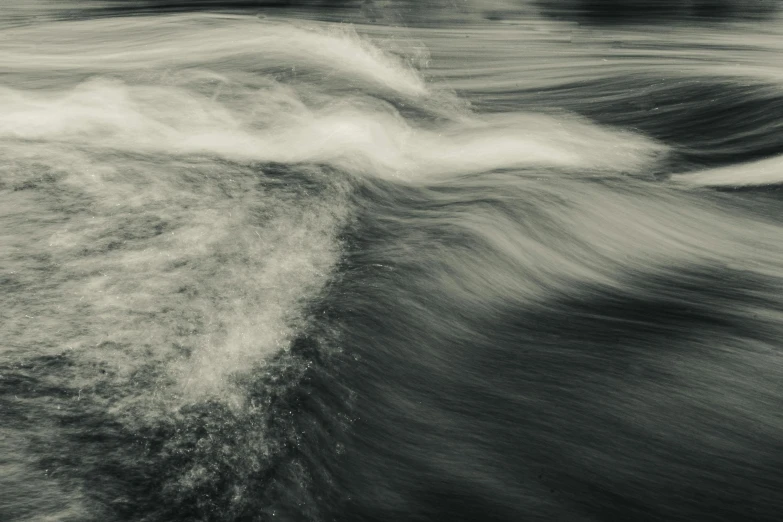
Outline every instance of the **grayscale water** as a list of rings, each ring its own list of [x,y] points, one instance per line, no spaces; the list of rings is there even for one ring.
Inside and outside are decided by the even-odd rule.
[[[352,2],[8,1],[0,12],[0,520],[9,522],[216,521],[779,521],[783,512],[783,66],[783,21],[771,2],[515,1]]]

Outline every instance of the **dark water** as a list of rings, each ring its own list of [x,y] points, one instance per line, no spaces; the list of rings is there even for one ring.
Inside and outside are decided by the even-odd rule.
[[[783,180],[783,30],[772,5],[731,2],[363,2],[104,2],[19,2],[0,14],[0,515],[3,521],[727,521],[778,521],[783,513],[783,204],[779,188]]]

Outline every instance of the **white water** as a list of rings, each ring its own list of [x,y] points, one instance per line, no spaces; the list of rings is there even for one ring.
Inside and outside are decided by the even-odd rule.
[[[426,76],[348,30],[235,17],[176,16],[128,22],[117,20],[61,23],[10,30],[0,64],[19,74],[45,70],[66,76],[54,87],[48,77],[31,86],[26,78],[22,88],[0,88],[0,138],[43,141],[128,152],[214,155],[237,161],[302,162],[328,164],[357,173],[407,180],[526,166],[561,166],[616,170],[639,168],[665,148],[634,133],[606,130],[571,116],[551,117],[523,112],[480,118],[449,104],[453,97],[441,89],[427,87]],[[425,126],[403,119],[392,105],[369,95],[387,96],[438,115],[439,121]],[[31,47],[24,41],[44,41]]]
[[[26,286],[24,304],[9,303],[3,346],[6,356],[29,355],[29,347],[53,355],[64,350],[86,362],[108,364],[117,377],[129,380],[153,360],[169,366],[159,383],[161,397],[174,405],[208,394],[225,396],[233,375],[263,363],[266,357],[284,349],[301,325],[301,305],[320,291],[340,253],[335,233],[348,214],[338,179],[326,193],[309,197],[266,190],[256,181],[264,169],[248,169],[253,163],[326,164],[357,175],[416,182],[500,169],[539,166],[618,171],[642,167],[666,150],[661,144],[631,133],[602,128],[573,116],[556,117],[524,112],[482,117],[470,113],[445,89],[429,86],[425,74],[349,29],[245,17],[188,15],[153,18],[55,22],[7,30],[0,46],[0,63],[9,78],[0,89],[0,138],[4,155],[2,213],[5,233],[0,237],[4,274]],[[390,101],[435,115],[430,123],[414,122],[402,116]],[[101,380],[99,375],[78,375],[80,388],[87,390]],[[308,167],[310,177],[332,176]]]
[[[2,180],[7,188],[32,190],[2,193],[4,272],[29,284],[35,298],[10,307],[4,350],[33,346],[45,351],[71,350],[96,360],[110,360],[121,374],[131,376],[146,355],[170,361],[172,375],[186,396],[221,389],[234,373],[261,363],[267,355],[285,348],[300,319],[300,306],[323,285],[340,254],[335,232],[348,215],[339,182],[325,194],[311,197],[267,191],[255,181],[261,172],[245,168],[256,163],[321,164],[362,176],[417,183],[502,169],[515,169],[560,167],[579,173],[621,173],[652,165],[666,154],[666,146],[638,134],[600,126],[575,116],[514,112],[476,116],[445,87],[431,84],[427,72],[347,28],[236,16],[182,15],[151,18],[54,22],[5,30],[0,60],[8,79],[0,89],[0,138],[6,163]],[[592,246],[580,261],[567,252],[502,236],[516,227],[475,223],[478,233],[514,259],[528,261],[527,296],[546,295],[550,270],[604,281],[616,256],[638,256],[641,263],[664,262],[677,252],[685,259],[719,257],[739,249],[742,225],[719,231],[710,226],[711,214],[695,206],[683,207],[668,195],[655,204],[646,194],[630,209],[627,198],[611,199],[578,188],[584,201],[574,200],[574,216],[562,214],[551,218]],[[679,220],[708,233],[700,244],[664,224]],[[38,255],[51,273],[41,282],[27,260]],[[432,116],[415,121],[399,111],[407,107]],[[530,198],[545,198],[547,182],[531,191]],[[467,262],[462,285],[476,274]],[[194,352],[183,360],[176,346]],[[105,247],[117,236],[121,249]],[[333,176],[311,168],[309,176]],[[152,235],[147,229],[157,224],[160,232]],[[699,173],[688,182],[707,178]]]
[[[445,332],[456,325],[438,314],[439,306],[490,317],[513,304],[517,313],[546,309],[562,295],[577,300],[612,291],[675,303],[679,297],[654,278],[687,286],[690,268],[764,275],[770,286],[746,291],[747,301],[709,303],[726,316],[763,318],[771,337],[781,318],[758,302],[778,300],[783,255],[780,226],[760,208],[750,210],[692,186],[772,185],[783,181],[778,158],[656,178],[673,149],[635,129],[604,126],[562,110],[544,110],[520,94],[512,108],[480,114],[460,94],[527,93],[562,85],[668,72],[683,79],[727,78],[734,84],[763,80],[771,90],[782,77],[770,57],[781,51],[780,39],[767,28],[750,38],[747,29],[726,37],[713,30],[591,34],[568,23],[541,23],[490,29],[462,26],[445,30],[420,31],[220,15],[178,15],[77,21],[44,21],[3,30],[0,46],[0,277],[5,289],[0,298],[0,362],[9,369],[40,356],[61,356],[72,364],[40,378],[54,389],[74,390],[68,404],[86,404],[132,427],[179,414],[180,407],[211,399],[248,411],[235,382],[285,351],[310,322],[307,306],[323,293],[344,253],[341,232],[354,217],[357,190],[417,188],[428,206],[399,218],[398,226],[412,233],[390,239],[382,260],[421,266],[424,326]],[[46,490],[50,519],[86,518],[93,508],[68,479],[37,476],[25,450],[32,435],[47,440],[61,402],[30,405],[30,411],[44,412],[35,431],[11,430],[0,446],[0,485],[5,490]],[[682,366],[666,360],[681,381],[706,382],[703,401],[721,402],[707,393],[720,368],[700,375],[704,361],[695,355]],[[736,351],[737,364],[774,368],[779,354]],[[196,489],[212,460],[182,468],[182,489]],[[623,393],[623,401],[659,392],[661,399],[646,406],[652,412],[668,400],[669,387]],[[742,397],[762,392],[775,397],[773,383],[744,388]],[[263,429],[246,446],[266,452]],[[453,241],[416,235],[437,228]],[[762,409],[757,416],[778,427],[778,417]],[[743,344],[763,352],[761,340]],[[106,386],[120,391],[107,399]]]
[[[688,185],[711,187],[749,187],[754,186],[777,185],[783,183],[783,158],[775,157],[746,164],[704,170],[692,173],[673,175],[672,180]]]

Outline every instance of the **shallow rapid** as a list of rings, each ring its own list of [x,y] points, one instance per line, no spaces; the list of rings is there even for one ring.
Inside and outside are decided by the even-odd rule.
[[[440,6],[426,15],[409,7],[331,10],[188,9],[155,10],[151,1],[135,12],[111,2],[58,6],[38,1],[10,12],[0,29],[0,521],[550,521],[777,521],[783,509],[783,204],[782,72],[783,28],[774,15],[628,24],[554,15],[541,3],[502,2],[489,14]]]

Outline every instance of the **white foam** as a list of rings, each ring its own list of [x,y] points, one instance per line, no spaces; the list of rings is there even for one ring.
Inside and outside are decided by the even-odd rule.
[[[523,113],[481,117],[457,114],[454,121],[427,128],[414,126],[381,101],[356,99],[327,100],[318,107],[308,107],[292,89],[271,83],[265,89],[243,94],[224,103],[177,86],[132,86],[121,82],[101,79],[85,82],[66,92],[33,93],[0,88],[0,137],[27,140],[39,140],[126,151],[214,155],[242,161],[268,161],[288,163],[313,162],[332,165],[355,173],[410,180],[530,166],[548,166],[616,170],[634,169],[647,163],[664,148],[651,140],[632,133],[613,131],[567,116],[557,117]]]
[[[779,156],[754,162],[711,169],[690,173],[678,174],[671,177],[674,181],[688,185],[696,186],[719,187],[717,186],[740,187],[774,185],[783,183],[783,157]]]
[[[10,186],[30,186],[22,191],[0,190],[0,275],[24,287],[24,293],[9,291],[4,300],[7,312],[1,355],[12,358],[14,347],[21,347],[23,356],[70,354],[82,361],[108,370],[116,385],[131,381],[147,364],[167,369],[159,385],[175,384],[164,396],[167,401],[178,395],[186,402],[206,396],[231,397],[233,375],[261,366],[269,356],[285,349],[304,323],[302,309],[322,288],[339,256],[340,246],[335,236],[348,209],[334,183],[325,183],[321,190],[305,195],[285,188],[266,190],[263,171],[207,161],[179,162],[170,158],[147,159],[116,154],[103,156],[60,150],[58,146],[45,144],[20,148],[1,147],[5,161],[1,179]],[[70,376],[69,386],[89,392],[101,375],[93,370]]]
[[[67,73],[106,74],[208,66],[211,71],[292,73],[316,74],[319,82],[325,84],[331,79],[363,86],[381,88],[414,97],[425,95],[427,88],[421,76],[395,56],[380,49],[347,26],[283,22],[246,16],[178,15],[155,17],[119,18],[71,22],[58,22],[7,30],[0,46],[0,69],[19,72],[45,71]]]

